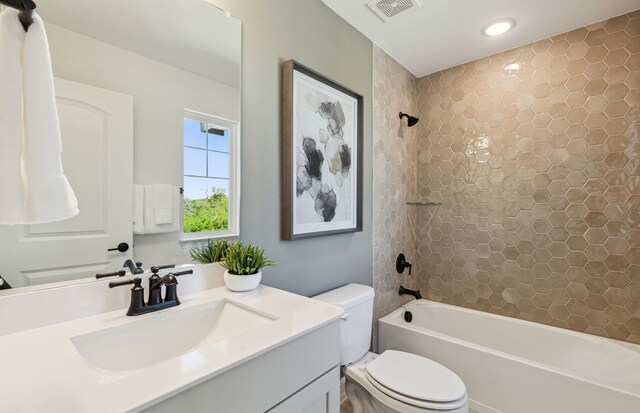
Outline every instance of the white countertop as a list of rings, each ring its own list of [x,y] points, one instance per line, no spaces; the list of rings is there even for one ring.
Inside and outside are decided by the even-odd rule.
[[[272,349],[335,320],[342,314],[343,309],[325,303],[265,286],[259,286],[256,290],[245,293],[234,293],[223,287],[181,297],[182,305],[137,317],[126,317],[125,309],[25,331],[0,337],[0,405],[3,412],[121,412],[138,411],[209,379]],[[139,370],[120,372],[116,375],[104,372],[88,364],[80,355],[70,338],[97,331],[196,306],[222,299],[226,299],[271,315],[275,320],[257,328],[227,339],[205,344],[188,353]],[[163,342],[149,340],[148,347],[163,346]],[[171,334],[171,325],[167,322],[167,335]]]

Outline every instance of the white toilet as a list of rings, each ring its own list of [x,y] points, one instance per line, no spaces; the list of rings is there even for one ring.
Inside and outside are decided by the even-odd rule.
[[[346,378],[346,391],[356,413],[413,413],[436,412],[468,413],[466,386],[457,375],[445,367],[424,357],[400,351],[388,350],[379,355],[368,352],[371,336],[374,291],[371,287],[355,284],[350,284],[314,297],[319,300],[342,307],[346,310],[341,325],[341,360]]]

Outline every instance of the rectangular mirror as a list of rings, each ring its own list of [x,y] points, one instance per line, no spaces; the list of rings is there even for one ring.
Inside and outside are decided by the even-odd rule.
[[[58,0],[39,2],[37,12],[44,21],[49,41],[63,145],[63,168],[78,199],[80,214],[66,221],[36,225],[0,226],[0,275],[12,288],[0,292],[4,294],[72,282],[89,282],[97,275],[124,271],[128,274],[157,265],[190,263],[189,249],[211,237],[237,236],[239,229],[239,152],[241,23],[206,0]]]

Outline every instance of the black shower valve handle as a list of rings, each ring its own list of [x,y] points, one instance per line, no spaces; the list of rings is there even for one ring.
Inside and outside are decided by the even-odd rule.
[[[404,270],[408,268],[409,270],[408,274],[411,275],[412,265],[411,263],[407,262],[406,258],[404,254],[400,253],[397,257],[396,262],[396,270],[399,274],[403,274]]]
[[[408,275],[411,275],[412,269],[412,264],[407,262],[405,262],[404,267],[406,269],[408,269]]]

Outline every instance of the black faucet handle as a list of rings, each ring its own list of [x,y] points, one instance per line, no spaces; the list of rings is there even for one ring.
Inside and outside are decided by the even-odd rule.
[[[161,286],[170,282],[173,284],[177,284],[175,277],[183,275],[192,274],[194,270],[188,270],[180,272],[174,272],[168,273],[161,278],[157,279],[150,287],[150,292]]]
[[[134,288],[140,287],[141,289],[142,279],[140,278],[135,278],[133,279],[115,282],[110,282],[109,284],[109,288],[112,288],[134,284]]]
[[[149,291],[151,292],[155,292],[159,295],[159,291],[158,289],[163,285],[164,285],[171,273],[165,275],[154,280],[149,279],[150,281]]]
[[[119,270],[119,271],[108,273],[97,274],[96,273],[95,278],[98,279],[115,276],[121,277],[125,276],[126,272],[125,270]]]
[[[165,264],[167,265],[154,266],[150,267],[150,269],[153,274],[157,274],[160,270],[166,269],[175,268],[176,265],[174,264]]]
[[[189,270],[187,270],[179,272],[175,272],[170,274],[171,275],[175,276],[175,277],[189,274],[193,274],[193,269]]]
[[[144,269],[142,268],[143,264],[142,262],[138,261],[136,262],[135,263],[135,267],[134,274],[139,274],[144,273]]]
[[[175,273],[170,273],[163,277],[166,288],[164,302],[174,302],[178,305],[181,303],[177,295],[177,288],[178,282],[176,278],[179,276],[193,273],[193,270],[187,270]]]
[[[144,289],[142,286],[142,278],[133,278],[135,279],[124,280],[126,281],[113,282],[109,283],[109,287],[111,288],[133,284],[135,285],[131,289],[131,299],[127,315],[130,316],[136,315],[143,314],[145,309],[144,296]]]

